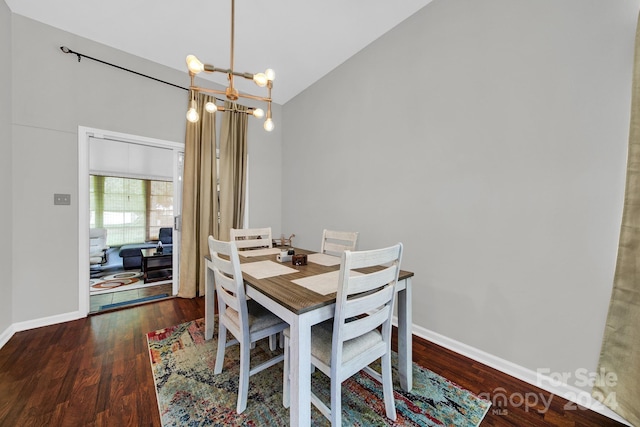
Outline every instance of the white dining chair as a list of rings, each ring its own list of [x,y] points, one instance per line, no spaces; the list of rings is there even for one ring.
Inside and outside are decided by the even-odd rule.
[[[311,344],[311,363],[331,379],[331,404],[330,408],[311,392],[311,401],[334,427],[341,425],[341,383],[359,371],[364,370],[382,383],[386,415],[391,420],[396,420],[396,413],[393,392],[391,366],[391,340],[393,307],[395,296],[395,288],[399,273],[403,248],[402,243],[382,249],[355,252],[345,251],[342,255],[334,319],[326,321],[312,327]],[[283,405],[289,408],[290,388],[290,371],[289,336],[288,329],[284,331],[285,339],[285,354],[283,384]],[[352,275],[353,270],[374,266],[384,266],[378,271]],[[381,374],[372,369],[368,365],[381,358]]]
[[[234,242],[239,250],[255,249],[260,248],[273,248],[271,227],[266,227],[264,228],[236,229],[232,228],[230,230],[230,241]]]
[[[324,229],[323,233],[320,253],[341,257],[342,252],[348,250],[352,251],[356,250],[358,236],[358,232],[337,231]]]
[[[262,228],[230,229],[230,241],[234,243],[240,252],[247,250],[257,249],[272,248],[273,246],[271,227],[264,227]],[[282,333],[270,338],[270,349],[274,351],[279,342],[281,348],[284,347]],[[252,344],[252,348],[254,348],[256,344]]]
[[[237,249],[235,245],[230,242],[219,241],[210,236],[208,240],[213,266],[215,285],[218,298],[219,315],[218,320],[218,344],[214,370],[214,375],[222,372],[226,348],[232,345],[239,344],[240,348],[240,371],[237,402],[237,413],[242,413],[246,408],[249,381],[249,377],[282,361],[285,356],[281,353],[253,368],[250,367],[250,356],[251,344],[268,337],[275,337],[289,325],[253,300],[247,300]],[[228,330],[235,339],[227,341],[226,336]],[[228,256],[227,260],[219,255]]]

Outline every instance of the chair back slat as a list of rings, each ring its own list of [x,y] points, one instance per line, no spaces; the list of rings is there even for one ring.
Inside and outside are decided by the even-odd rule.
[[[236,311],[239,311],[239,304],[238,297],[236,293],[236,284],[234,279],[220,273],[220,271],[214,271],[214,280],[216,285],[217,291],[219,298],[222,298],[225,304]]]
[[[380,309],[368,314],[367,316],[345,323],[343,327],[343,333],[342,340],[345,341],[358,337],[376,328],[384,323],[389,317],[391,310],[390,305],[383,305]]]
[[[362,251],[361,250],[362,254],[358,256],[352,256],[350,260],[350,268],[353,269],[363,268],[375,265],[389,265],[398,260],[393,260],[389,261],[389,254],[386,248],[383,249],[378,249],[366,251]]]
[[[323,230],[323,234],[320,253],[336,256],[340,256],[344,251],[349,250],[353,251],[356,249],[358,236],[359,232],[333,231],[335,230]]]
[[[364,275],[356,275],[350,278],[349,282],[348,295],[356,294],[366,292],[380,287],[382,284],[389,283],[395,280],[396,270],[396,266],[390,266],[378,271]]]
[[[377,310],[382,306],[386,304],[389,300],[393,298],[394,288],[391,286],[386,286],[374,292],[355,298],[349,299],[345,302],[343,307],[345,318],[355,317],[359,315]]]
[[[212,260],[214,265],[221,273],[230,277],[234,277],[234,270],[232,262],[230,260],[213,255],[216,251],[210,252],[211,257],[212,255]]]
[[[272,232],[270,227],[264,228],[240,229],[230,229],[230,241],[234,243],[238,249],[272,248],[273,247],[272,238]]]

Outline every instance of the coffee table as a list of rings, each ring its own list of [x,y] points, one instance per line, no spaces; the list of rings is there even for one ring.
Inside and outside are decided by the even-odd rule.
[[[157,252],[156,248],[151,248],[149,249],[141,249],[142,255],[142,271],[144,279],[144,283],[148,283],[172,279],[172,263],[173,257],[171,249],[166,249],[162,252]]]

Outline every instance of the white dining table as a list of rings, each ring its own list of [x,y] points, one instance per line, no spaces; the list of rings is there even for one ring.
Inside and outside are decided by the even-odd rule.
[[[290,372],[291,378],[290,401],[290,426],[309,426],[311,419],[311,330],[312,326],[334,317],[336,292],[324,295],[294,282],[339,270],[339,265],[325,265],[309,262],[302,266],[296,266],[290,262],[282,264],[297,271],[270,277],[257,278],[247,273],[243,273],[247,295],[290,324]],[[412,387],[412,281],[413,273],[401,269],[396,287],[398,350],[398,370],[401,387],[406,391],[410,391]],[[205,257],[206,272],[205,317],[205,336],[207,340],[213,337],[215,325],[215,291],[211,259]],[[276,261],[275,254],[266,256],[240,257],[241,263],[264,261]],[[297,254],[311,254],[314,252],[295,249]]]

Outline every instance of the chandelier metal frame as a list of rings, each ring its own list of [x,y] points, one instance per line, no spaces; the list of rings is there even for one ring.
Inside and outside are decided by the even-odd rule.
[[[263,73],[244,73],[234,71],[235,0],[231,0],[231,30],[230,53],[230,68],[221,68],[201,62],[195,55],[187,55],[186,62],[190,77],[190,84],[189,88],[191,98],[189,108],[187,112],[187,119],[191,122],[196,122],[200,119],[196,106],[195,96],[198,92],[213,94],[225,95],[227,99],[234,102],[240,98],[266,102],[267,106],[266,119],[264,123],[264,130],[271,131],[274,127],[271,110],[273,81],[275,77],[273,70],[268,69]],[[195,76],[201,72],[212,73],[218,72],[227,74],[228,86],[225,90],[217,90],[195,85]],[[267,88],[267,96],[258,96],[240,92],[234,85],[234,77],[240,77],[249,80],[253,80],[258,86]],[[260,108],[248,107],[246,111],[233,108],[232,111],[244,113],[260,118],[264,117],[264,111]],[[228,111],[225,107],[216,105],[215,102],[208,102],[205,106],[205,110],[210,113],[218,111]]]

